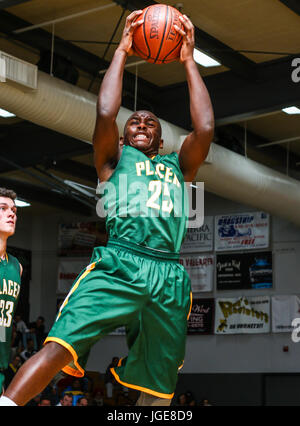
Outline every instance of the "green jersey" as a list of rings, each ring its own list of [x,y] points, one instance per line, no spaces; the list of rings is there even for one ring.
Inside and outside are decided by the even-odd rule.
[[[179,166],[178,154],[174,152],[167,155],[157,155],[152,158],[147,157],[144,153],[130,146],[124,146],[121,157],[114,172],[108,181],[103,184],[102,193],[102,200],[106,217],[106,226],[109,236],[115,239],[122,239],[152,249],[167,252],[179,253],[182,242],[185,236],[188,216],[188,199],[183,176]]]
[[[19,297],[21,284],[21,279],[20,264],[14,256],[7,254],[6,259],[0,261],[0,370],[7,368],[10,355],[13,319]]]

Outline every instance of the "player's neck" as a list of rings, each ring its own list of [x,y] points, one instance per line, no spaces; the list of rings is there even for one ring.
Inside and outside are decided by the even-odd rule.
[[[7,244],[7,238],[4,236],[0,234],[0,259],[5,259]]]

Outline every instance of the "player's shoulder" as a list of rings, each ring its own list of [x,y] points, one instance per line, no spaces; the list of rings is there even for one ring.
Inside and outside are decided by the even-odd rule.
[[[16,257],[9,253],[7,253],[7,259],[9,264],[13,265],[16,269],[20,271],[20,275],[22,275],[23,269],[23,267],[19,261]]]
[[[161,157],[164,162],[168,162],[171,163],[176,166],[179,167],[179,155],[178,157],[179,152],[175,151],[172,152],[167,154],[162,155]]]

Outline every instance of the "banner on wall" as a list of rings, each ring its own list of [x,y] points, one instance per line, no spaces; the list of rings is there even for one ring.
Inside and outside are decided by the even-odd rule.
[[[294,328],[292,325],[292,321],[296,318],[300,318],[300,298],[295,295],[280,295],[272,297],[272,332],[276,333],[287,332],[292,332]]]
[[[107,235],[101,222],[75,222],[77,223],[61,224],[59,225],[58,240],[58,251],[59,256],[86,256],[91,257],[94,247],[106,245]]]
[[[211,254],[195,255],[197,254],[192,254],[188,255],[181,255],[179,261],[185,268],[188,273],[191,280],[192,291],[193,293],[202,292],[209,292],[213,290],[214,266],[214,256]]]
[[[213,329],[214,313],[214,298],[208,298],[206,299],[193,299],[191,311],[188,322],[187,334],[191,335],[194,334],[213,334],[214,328]]]
[[[262,212],[254,212],[250,213],[244,213],[216,216],[215,219],[215,250],[218,251],[243,250],[248,249],[260,249],[269,247],[269,214]]]
[[[208,252],[213,250],[213,216],[208,216],[204,218],[204,223],[201,227],[197,228],[188,228],[185,239],[181,247],[181,253]]]
[[[270,332],[270,296],[262,296],[260,297],[249,297],[227,298],[221,298],[216,300],[215,309],[215,334],[251,334],[266,333]]]
[[[59,259],[58,272],[57,294],[66,294],[70,291],[71,287],[76,279],[80,272],[88,266],[90,259],[88,258],[81,258],[69,259],[71,258],[65,259]]]
[[[264,288],[272,288],[273,282],[272,255],[272,251],[262,251],[260,252],[237,253],[223,254],[217,254],[216,263],[216,274],[217,290],[255,289]]]

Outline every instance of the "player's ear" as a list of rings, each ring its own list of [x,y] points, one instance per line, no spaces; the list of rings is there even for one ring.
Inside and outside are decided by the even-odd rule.
[[[162,149],[163,147],[164,141],[165,140],[161,139],[160,138],[159,149]]]
[[[119,146],[122,148],[124,144],[124,137],[121,136],[119,140]]]

